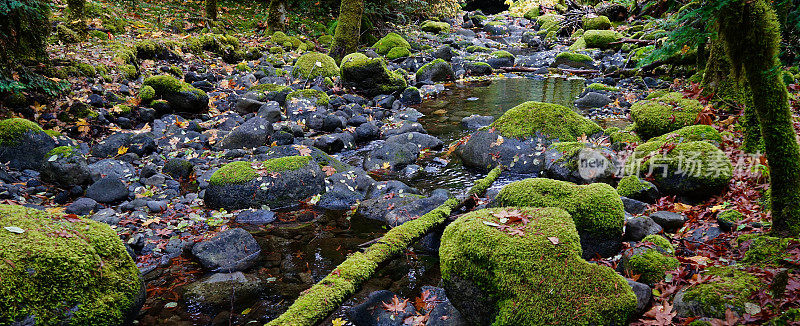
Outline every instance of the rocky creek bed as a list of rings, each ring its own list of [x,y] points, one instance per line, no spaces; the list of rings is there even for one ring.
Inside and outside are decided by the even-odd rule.
[[[210,66],[188,58],[176,67],[173,56],[152,55],[132,44],[133,62],[145,60],[136,75],[116,84],[96,82],[83,102],[72,103],[68,109],[101,128],[53,131],[57,117],[41,115],[36,123],[19,117],[0,121],[0,161],[9,162],[0,172],[0,227],[0,248],[25,253],[23,237],[48,236],[93,249],[104,261],[126,266],[130,279],[139,279],[125,253],[133,259],[144,283],[93,279],[120,302],[99,307],[108,313],[85,312],[99,304],[49,295],[38,304],[56,306],[55,310],[22,310],[0,298],[0,307],[14,307],[13,326],[39,318],[84,324],[105,318],[113,325],[133,320],[140,325],[246,325],[267,323],[281,315],[299,295],[330,273],[351,254],[359,252],[390,229],[424,215],[452,197],[460,197],[497,164],[507,169],[471,212],[460,211],[447,229],[440,227],[385,265],[321,324],[386,325],[442,325],[534,323],[621,324],[640,319],[679,264],[675,246],[687,257],[684,238],[693,243],[772,241],[768,238],[739,238],[730,231],[760,230],[762,211],[701,223],[687,217],[688,206],[719,204],[727,188],[753,181],[733,169],[730,132],[725,125],[702,124],[703,104],[670,81],[613,74],[629,67],[639,47],[611,43],[623,35],[590,21],[582,35],[557,35],[552,24],[564,16],[513,17],[507,12],[489,16],[468,12],[451,21],[403,28],[404,37],[392,32],[363,52],[346,56],[340,64],[281,33],[272,35],[269,49],[229,69]],[[716,290],[731,294],[718,304],[708,304],[701,285],[684,289],[674,309],[680,317],[725,318],[725,308],[743,314],[759,280],[741,271],[720,268],[709,271],[719,279]],[[0,278],[0,290],[24,284],[23,268],[44,274],[49,265],[27,256],[2,256],[12,268]],[[627,173],[626,155],[651,168],[655,153],[662,155],[663,174]],[[697,154],[699,175],[681,172],[677,156]],[[93,261],[84,267],[64,271],[66,278],[95,277]],[[201,41],[223,46],[236,43],[220,35],[209,34]],[[92,301],[96,293],[90,283],[71,290]],[[115,234],[123,241],[106,252],[102,245]],[[639,26],[636,37],[660,32],[651,26]],[[49,259],[82,260],[55,251]],[[40,295],[44,288],[24,288],[28,296]],[[176,53],[168,44],[154,44],[165,53]],[[559,316],[567,310],[580,312],[571,317]],[[119,98],[137,98],[133,107]],[[32,217],[42,225],[27,222],[19,216]],[[61,309],[81,312],[63,317]],[[89,130],[104,138],[94,142]],[[582,165],[596,159],[600,167]]]

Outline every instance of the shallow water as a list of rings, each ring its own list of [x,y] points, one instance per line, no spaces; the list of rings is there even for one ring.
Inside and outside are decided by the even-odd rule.
[[[253,233],[262,248],[262,259],[247,272],[272,281],[260,296],[239,299],[221,312],[187,304],[178,298],[183,292],[180,287],[156,297],[148,298],[149,311],[139,320],[141,325],[184,325],[264,323],[282,313],[292,302],[285,297],[294,297],[329,273],[351,253],[360,249],[359,245],[381,236],[387,229],[377,222],[347,217],[347,212],[322,212],[314,209],[303,208],[278,213],[278,221],[265,228],[240,225]],[[460,127],[461,118],[474,114],[499,116],[507,110],[525,101],[542,101],[573,107],[573,101],[583,90],[585,80],[578,78],[551,77],[547,78],[507,78],[463,85],[453,85],[433,99],[429,99],[415,108],[425,114],[419,121],[429,133],[443,140],[446,146],[471,132]],[[330,318],[345,317],[345,311],[351,306],[359,304],[373,291],[387,289],[401,296],[412,298],[418,295],[424,285],[437,285],[439,281],[438,256],[423,253],[419,249],[388,263],[323,324],[330,324]],[[463,194],[483,173],[467,170],[454,158],[434,153],[417,163],[425,170],[412,178],[404,177],[402,173],[376,177],[376,179],[398,179],[426,194],[437,188],[449,189],[454,195]],[[152,284],[165,287],[178,281],[175,275],[193,273],[187,281],[195,280],[205,275],[193,261],[183,261],[148,277]],[[343,161],[356,164],[373,145],[337,155]],[[511,182],[527,177],[520,175],[504,175],[491,187],[497,189]],[[175,301],[180,302],[176,308],[166,308],[165,304]]]

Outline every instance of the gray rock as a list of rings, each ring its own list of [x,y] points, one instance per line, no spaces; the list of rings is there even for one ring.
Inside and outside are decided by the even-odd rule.
[[[470,116],[462,118],[461,122],[461,126],[465,129],[470,130],[477,130],[484,127],[489,126],[494,121],[494,117],[490,116],[470,115]]]
[[[281,120],[282,111],[279,103],[275,101],[271,101],[262,105],[258,110],[257,116],[263,118],[272,123],[277,122]]]
[[[442,59],[448,62],[452,60],[452,58],[456,56],[457,54],[452,48],[450,45],[444,44],[439,47],[435,52],[434,50],[433,56],[438,59]]]
[[[662,227],[655,222],[649,217],[639,217],[626,220],[624,239],[626,240],[633,241],[640,241],[648,235],[655,234],[662,232]]]
[[[641,214],[645,212],[647,208],[647,204],[643,202],[633,199],[621,196],[621,199],[625,208],[625,211],[633,215]]]
[[[78,154],[71,155],[54,155],[45,159],[41,169],[41,176],[43,181],[54,183],[64,187],[71,187],[77,185],[84,185],[91,181],[91,177],[87,162],[83,156]]]
[[[254,210],[245,210],[240,212],[236,217],[236,223],[256,225],[264,225],[272,223],[275,219],[275,213],[271,211],[265,210],[258,209]]]
[[[271,122],[264,118],[257,116],[248,120],[243,124],[234,129],[220,141],[219,147],[223,149],[232,149],[255,148],[261,146],[266,145],[269,138],[273,131]]]
[[[348,319],[356,326],[400,326],[404,325],[404,319],[416,315],[416,310],[411,302],[407,303],[404,310],[399,313],[390,312],[385,309],[383,303],[391,303],[396,294],[386,290],[379,290],[371,293],[364,303],[353,307],[347,310]]]
[[[652,297],[652,289],[648,285],[630,280],[626,280],[631,287],[637,299],[637,306],[635,312],[635,316],[639,316],[645,313],[650,304]]]
[[[99,211],[91,216],[92,220],[107,224],[112,226],[116,226],[120,222],[121,218],[119,214],[115,210],[111,208],[104,208]]]
[[[217,309],[228,307],[232,304],[237,304],[242,303],[255,297],[262,293],[265,289],[266,283],[255,276],[241,273],[242,272],[236,272],[232,273],[217,273],[193,283],[187,286],[184,299],[191,304],[198,304],[204,307]]]
[[[87,215],[94,211],[99,205],[94,199],[89,198],[85,197],[81,197],[65,208],[65,212],[68,214],[75,214],[81,216]]]
[[[662,227],[668,232],[673,232],[677,230],[682,227],[685,222],[685,217],[681,214],[673,212],[665,211],[659,211],[650,215],[650,218]]]
[[[612,101],[608,96],[595,92],[590,92],[585,95],[579,99],[574,102],[577,107],[582,108],[598,108],[603,107],[611,103]]]
[[[416,74],[416,82],[428,81],[435,82],[450,81],[455,80],[455,73],[452,68],[450,64],[442,60],[437,60],[428,64],[427,64],[418,70]]]
[[[410,143],[384,142],[369,152],[363,163],[363,168],[367,171],[387,168],[393,170],[397,170],[415,162],[420,153],[420,151],[417,145]]]
[[[89,165],[88,167],[93,181],[97,181],[104,177],[110,177],[115,178],[129,182],[133,181],[135,179],[136,175],[134,167],[129,163],[123,161],[111,159],[105,159]]]
[[[49,151],[56,147],[56,143],[53,138],[42,131],[28,131],[18,136],[14,141],[6,141],[0,145],[0,164],[4,164],[8,163],[8,167],[19,170],[30,169],[35,170],[39,170],[46,159],[45,156]]]
[[[118,149],[121,147],[128,147],[127,152],[136,154],[141,157],[151,154],[157,149],[154,136],[150,133],[134,134],[136,133],[119,133],[115,133],[106,138],[91,148],[91,156],[102,158],[107,158],[116,157],[118,154]]]
[[[192,250],[192,254],[198,259],[205,269],[214,272],[228,272],[241,271],[250,267],[258,258],[261,252],[261,248],[251,234],[240,228],[236,228],[221,232],[212,238],[208,240],[195,244]]]
[[[442,148],[443,142],[439,139],[433,136],[416,132],[410,132],[406,133],[392,136],[387,138],[386,142],[389,143],[393,142],[400,144],[406,144],[410,143],[416,145],[420,150],[427,149],[432,149],[437,150]]]
[[[86,193],[86,197],[93,199],[100,203],[113,203],[127,199],[129,192],[127,185],[117,178],[111,177],[105,177],[97,181],[88,187]]]

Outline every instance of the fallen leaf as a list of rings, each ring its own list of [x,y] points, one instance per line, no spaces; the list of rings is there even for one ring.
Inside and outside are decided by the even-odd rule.
[[[557,237],[548,237],[548,239],[552,244],[556,245],[560,243],[560,239]]]
[[[18,234],[21,234],[25,232],[25,230],[18,227],[10,226],[12,227],[4,227],[7,231]]]

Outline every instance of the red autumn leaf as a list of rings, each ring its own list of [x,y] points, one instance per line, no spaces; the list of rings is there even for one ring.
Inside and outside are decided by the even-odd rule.
[[[406,308],[408,301],[407,299],[403,299],[401,302],[397,295],[396,296],[395,294],[390,303],[382,303],[382,305],[385,310],[394,314],[398,314],[404,312]]]

